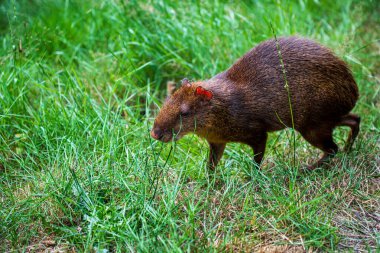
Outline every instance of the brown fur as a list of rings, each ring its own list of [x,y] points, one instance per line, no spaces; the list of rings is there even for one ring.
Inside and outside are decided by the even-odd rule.
[[[253,148],[255,155],[254,159],[259,164],[263,158],[267,136],[267,132],[276,131],[288,127],[292,127],[292,123],[287,92],[275,40],[268,40],[258,45],[238,60],[227,70],[206,81],[191,83],[187,81],[166,101],[156,119],[152,131],[152,136],[163,141],[170,141],[174,135],[176,140],[189,132],[193,132],[207,139],[210,145],[210,151],[209,164],[212,169],[216,166],[223,153],[226,143],[231,142],[239,142],[247,144]],[[348,66],[328,49],[310,40],[296,37],[278,38],[288,83],[294,118],[294,127],[309,143],[323,151],[324,155],[314,167],[319,166],[335,154],[338,149],[332,138],[332,131],[337,126],[348,126],[352,129],[346,147],[350,148],[359,131],[360,117],[350,113],[358,98],[358,88]],[[198,85],[213,93],[213,98],[209,99],[195,94],[195,90]]]

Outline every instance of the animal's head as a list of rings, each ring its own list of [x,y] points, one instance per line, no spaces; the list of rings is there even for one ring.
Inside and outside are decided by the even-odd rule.
[[[169,97],[167,99],[161,109],[154,122],[154,125],[151,131],[151,135],[154,139],[169,143],[174,137],[174,140],[178,140],[186,134],[192,132],[196,132],[205,127],[210,110],[213,98],[213,92],[202,87],[202,82],[196,82],[192,83],[185,79],[182,82],[182,86]]]

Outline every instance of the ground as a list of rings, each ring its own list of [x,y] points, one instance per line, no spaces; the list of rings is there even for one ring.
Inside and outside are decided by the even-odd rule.
[[[380,249],[380,53],[379,5],[377,1],[254,1],[227,2],[211,1],[192,2],[156,1],[22,1],[2,1],[0,8],[0,251],[55,252],[273,252],[375,251]],[[230,66],[237,58],[262,41],[273,37],[274,32],[277,36],[298,35],[314,39],[327,46],[348,63],[359,86],[360,98],[353,112],[362,117],[361,131],[351,153],[340,152],[327,166],[308,173],[301,169],[316,160],[320,154],[295,133],[296,143],[290,129],[270,134],[262,169],[256,168],[252,161],[250,148],[239,144],[229,144],[216,173],[206,171],[207,143],[192,134],[175,143],[164,144],[150,139],[149,132],[155,115],[164,100],[167,81],[178,82],[185,77],[195,80],[207,79]],[[348,129],[338,127],[333,136],[342,150]]]

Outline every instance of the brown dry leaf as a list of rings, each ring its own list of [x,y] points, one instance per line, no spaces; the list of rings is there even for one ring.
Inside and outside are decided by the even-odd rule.
[[[277,245],[279,246],[273,245],[268,245],[260,247],[257,251],[254,252],[261,253],[301,253],[306,252],[303,248],[302,246],[295,246]]]

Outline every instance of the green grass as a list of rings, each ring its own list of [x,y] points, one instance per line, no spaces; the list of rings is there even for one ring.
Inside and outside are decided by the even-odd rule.
[[[377,1],[194,1],[78,1],[0,1],[0,251],[25,251],[62,250],[106,252],[182,252],[243,251],[283,249],[333,251],[375,251],[380,249],[380,124],[379,5]],[[174,144],[163,144],[152,140],[148,135],[155,115],[164,98],[166,81],[183,79],[206,79],[225,69],[254,45],[273,36],[270,23],[277,36],[297,34],[317,40],[331,48],[350,65],[359,86],[361,96],[354,111],[362,117],[361,131],[351,154],[339,153],[327,168],[301,174],[299,167],[316,160],[319,153],[296,134],[296,166],[293,166],[293,141],[289,130],[271,134],[262,170],[254,169],[249,148],[238,144],[229,144],[216,174],[211,174],[206,170],[207,142],[191,135]],[[347,129],[336,129],[335,138],[341,148],[347,135]]]

